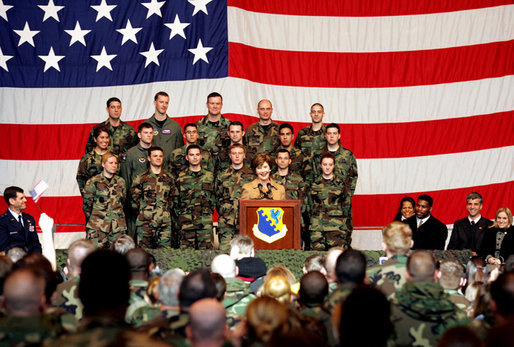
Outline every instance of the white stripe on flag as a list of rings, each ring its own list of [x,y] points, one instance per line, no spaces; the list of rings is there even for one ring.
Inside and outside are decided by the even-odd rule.
[[[513,38],[514,4],[480,9],[420,15],[369,17],[332,17],[280,15],[252,12],[233,7],[228,7],[229,28],[229,41],[267,49],[294,51],[337,52],[383,52],[406,51],[434,49],[472,45],[509,40]],[[247,30],[258,26],[259,30]]]
[[[119,96],[124,106],[122,120],[136,120],[148,118],[154,111],[153,96],[157,91],[164,90],[170,94],[169,116],[176,117],[206,114],[206,95],[215,90],[225,96],[222,112],[256,116],[257,101],[268,97],[273,103],[274,110],[273,119],[292,122],[310,122],[309,111],[313,102],[320,102],[325,106],[326,116],[325,121],[341,123],[390,123],[435,120],[488,114],[514,110],[514,101],[511,92],[514,88],[514,75],[502,77],[454,83],[421,86],[390,88],[316,88],[267,85],[236,78],[169,82],[159,82],[129,86],[118,86],[98,88],[69,88],[63,89],[43,88],[0,88],[0,103],[2,107],[2,117],[0,123],[15,124],[68,124],[97,123],[106,120],[105,101],[112,96]]]
[[[514,180],[513,162],[514,154],[514,146],[504,147],[478,151],[419,157],[375,159],[357,159],[359,176],[355,194],[389,194],[409,192],[419,192],[461,188],[508,182]]]

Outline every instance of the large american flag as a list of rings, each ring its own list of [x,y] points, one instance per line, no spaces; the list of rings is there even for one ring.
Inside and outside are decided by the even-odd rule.
[[[268,97],[274,104],[274,120],[291,122],[296,131],[310,122],[309,106],[317,101],[325,105],[325,121],[342,125],[342,143],[358,157],[359,179],[353,202],[355,227],[379,227],[392,220],[402,196],[430,193],[435,199],[433,214],[447,224],[465,215],[465,196],[475,190],[484,196],[483,214],[491,219],[499,206],[514,206],[513,180],[514,40],[514,2],[501,0],[350,0],[346,1],[312,0],[281,1],[273,0],[95,0],[0,0],[0,139],[0,189],[17,184],[27,191],[42,178],[51,186],[37,205],[55,219],[61,239],[83,230],[83,213],[75,175],[91,126],[106,119],[105,102],[111,95],[120,97],[124,106],[122,118],[135,126],[153,113],[153,94],[163,89],[172,96],[168,113],[182,125],[206,114],[206,94],[216,90],[224,96],[223,113],[232,120],[241,120],[246,126],[256,121],[256,101]],[[27,212],[39,217],[39,209],[30,201]]]

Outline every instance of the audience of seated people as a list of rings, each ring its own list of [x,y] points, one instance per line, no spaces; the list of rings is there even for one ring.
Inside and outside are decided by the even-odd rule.
[[[237,277],[238,268],[233,257],[221,253],[212,260],[210,270],[198,269],[186,274],[180,269],[171,269],[156,277],[152,287],[148,280],[155,263],[148,252],[140,248],[133,248],[124,254],[111,250],[98,250],[90,240],[77,240],[70,247],[66,264],[68,281],[58,284],[60,278],[42,254],[29,253],[14,263],[6,256],[0,257],[0,280],[2,284],[2,309],[0,317],[0,343],[7,345],[124,345],[129,342],[138,345],[190,345],[195,346],[250,345],[389,346],[394,345],[453,346],[463,343],[480,346],[507,346],[512,341],[510,334],[514,325],[514,272],[486,262],[476,255],[464,266],[454,259],[437,262],[431,252],[423,250],[408,252],[413,240],[408,225],[395,221],[383,229],[384,247],[389,263],[370,267],[364,253],[353,249],[348,250],[334,249],[327,253],[311,254],[295,271],[304,273],[299,283],[288,267],[278,264],[268,270],[256,296],[251,291],[249,282]],[[335,289],[330,291],[330,278],[335,278]],[[232,256],[237,253],[237,247],[234,241]],[[250,257],[256,254],[245,251]]]

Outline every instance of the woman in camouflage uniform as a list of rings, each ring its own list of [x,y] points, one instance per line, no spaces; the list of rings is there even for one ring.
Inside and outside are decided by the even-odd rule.
[[[84,156],[80,161],[77,173],[76,178],[81,194],[84,195],[84,187],[87,181],[92,177],[101,173],[103,169],[101,163],[102,155],[106,153],[110,142],[110,136],[107,127],[103,126],[99,126],[94,129],[94,134],[95,148]]]
[[[83,208],[86,219],[86,230],[87,238],[93,240],[99,247],[106,248],[110,247],[111,242],[121,233],[126,233],[127,231],[123,207],[126,196],[126,187],[124,179],[116,175],[118,167],[118,160],[116,156],[107,151],[101,158],[101,163],[103,170],[101,174],[95,176],[88,180],[84,188],[83,199]]]
[[[346,203],[349,192],[348,182],[334,173],[335,161],[334,155],[330,153],[325,153],[321,158],[321,164],[322,174],[315,179],[307,193],[305,200],[307,212],[310,217],[309,229],[310,233],[311,250],[327,250],[332,247],[342,247],[345,249],[349,248],[351,244],[351,234],[352,230],[350,214],[350,207]]]

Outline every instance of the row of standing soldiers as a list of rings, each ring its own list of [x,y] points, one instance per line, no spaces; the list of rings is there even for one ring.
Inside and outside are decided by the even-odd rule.
[[[220,248],[226,250],[234,234],[239,234],[239,200],[242,186],[256,178],[250,167],[250,160],[257,153],[268,153],[277,164],[272,179],[285,187],[287,199],[302,200],[302,238],[306,247],[322,251],[336,245],[347,247],[351,244],[352,218],[351,200],[357,182],[357,164],[352,152],[341,146],[339,125],[333,123],[327,126],[321,123],[324,112],[320,103],[310,107],[313,124],[300,130],[293,145],[294,133],[292,126],[286,123],[280,125],[272,121],[262,123],[263,115],[260,109],[271,104],[268,100],[260,100],[258,108],[260,120],[245,129],[239,121],[232,122],[221,115],[219,106],[216,121],[212,122],[213,103],[222,103],[222,97],[216,93],[209,94],[207,105],[210,113],[195,123],[186,124],[183,134],[179,125],[159,108],[160,101],[170,98],[160,91],[155,98],[156,113],[139,127],[137,133],[134,128],[120,120],[122,102],[115,98],[108,99],[107,107],[110,119],[93,127],[86,146],[86,154],[80,162],[76,180],[83,196],[87,236],[106,248],[118,234],[128,232],[143,247],[173,247],[209,249],[213,247],[212,218],[215,207],[219,216],[217,228]],[[329,180],[323,178],[320,159],[324,152],[331,152],[335,158],[334,178]],[[103,164],[102,155],[112,153],[121,159],[110,179],[105,173],[109,158]],[[159,113],[164,113],[165,119],[158,120]],[[118,114],[113,110],[113,106],[119,106]],[[111,125],[117,115],[117,126]]]

